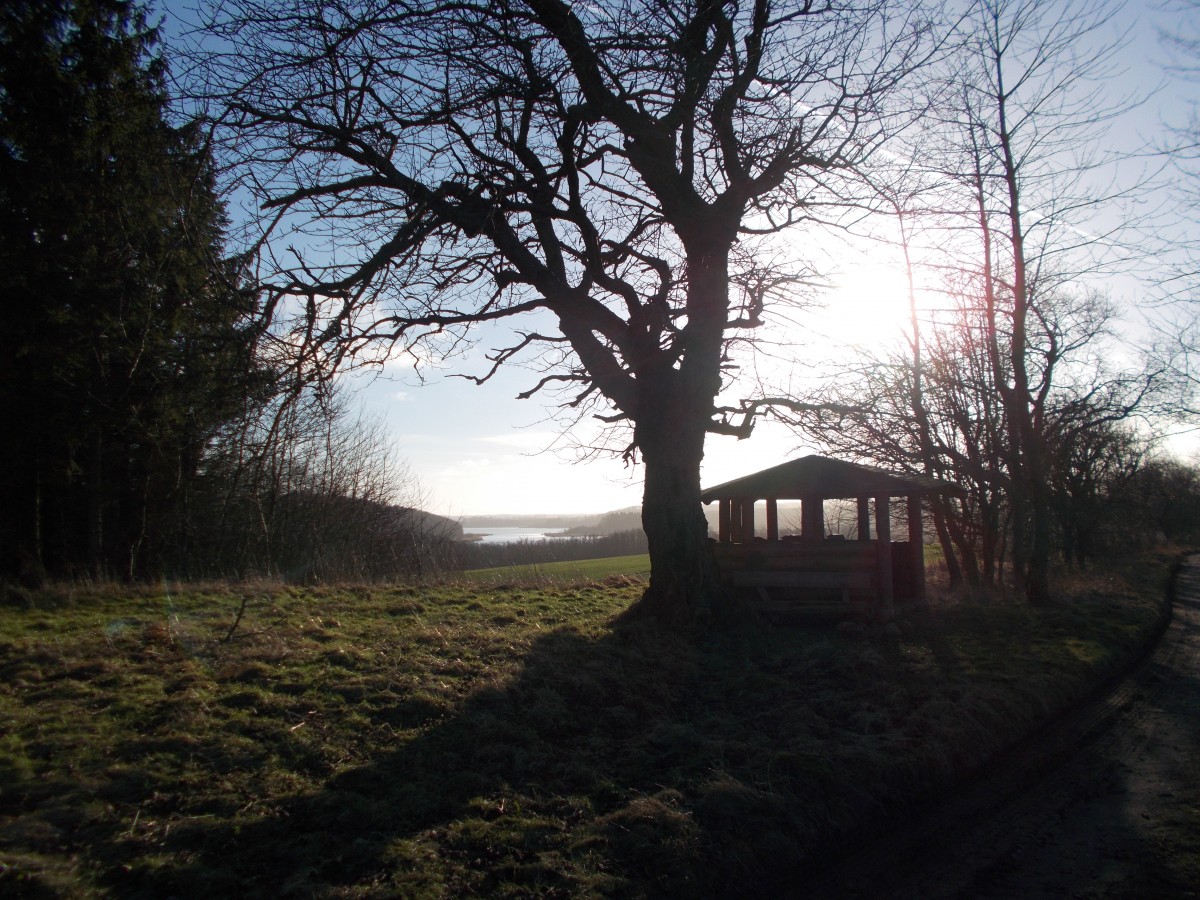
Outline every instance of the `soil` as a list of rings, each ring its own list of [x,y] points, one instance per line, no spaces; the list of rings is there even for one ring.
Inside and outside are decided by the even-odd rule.
[[[1192,556],[1180,568],[1174,582],[1171,620],[1153,651],[1109,691],[1072,712],[1034,740],[1009,753],[981,777],[923,815],[891,827],[889,835],[838,866],[804,893],[820,897],[931,898],[1156,898],[1200,897],[1200,556]]]

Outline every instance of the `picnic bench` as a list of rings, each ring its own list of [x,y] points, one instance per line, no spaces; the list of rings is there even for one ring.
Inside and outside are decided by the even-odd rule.
[[[825,613],[842,614],[856,611],[853,598],[869,598],[873,589],[871,573],[862,571],[839,571],[738,570],[731,573],[732,584],[736,587],[756,589],[759,600],[758,607],[764,611],[778,613]],[[776,590],[777,596],[772,596],[771,590]]]

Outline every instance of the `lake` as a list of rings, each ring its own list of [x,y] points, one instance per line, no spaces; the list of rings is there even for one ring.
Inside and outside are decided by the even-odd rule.
[[[552,535],[562,533],[564,529],[530,526],[516,526],[512,527],[464,527],[464,536],[477,535],[484,535],[478,543],[508,543],[522,540],[537,541],[547,540],[547,534]]]

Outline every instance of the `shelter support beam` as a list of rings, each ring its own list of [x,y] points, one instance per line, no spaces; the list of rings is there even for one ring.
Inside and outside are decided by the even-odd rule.
[[[888,622],[894,618],[894,594],[890,513],[890,495],[880,495],[875,498],[876,541],[878,572],[878,611],[881,621]]]
[[[869,541],[871,537],[870,518],[869,497],[857,497],[857,503],[858,525],[858,541]]]
[[[742,520],[741,543],[749,543],[753,542],[755,534],[755,519],[754,500],[743,498],[740,503],[742,514]]]
[[[913,584],[913,600],[922,603],[926,600],[926,585],[924,555],[924,530],[922,516],[922,502],[919,496],[910,495],[907,500],[908,538],[909,548],[912,555],[911,564]]]
[[[802,500],[801,514],[802,526],[801,534],[803,539],[807,541],[819,541],[824,539],[824,522],[823,499],[818,496],[804,496]]]

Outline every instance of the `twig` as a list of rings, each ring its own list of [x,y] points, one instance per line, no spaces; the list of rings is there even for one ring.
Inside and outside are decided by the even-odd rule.
[[[227,633],[222,640],[222,643],[228,643],[231,639],[241,621],[249,601],[248,595],[243,595],[237,614]]]

